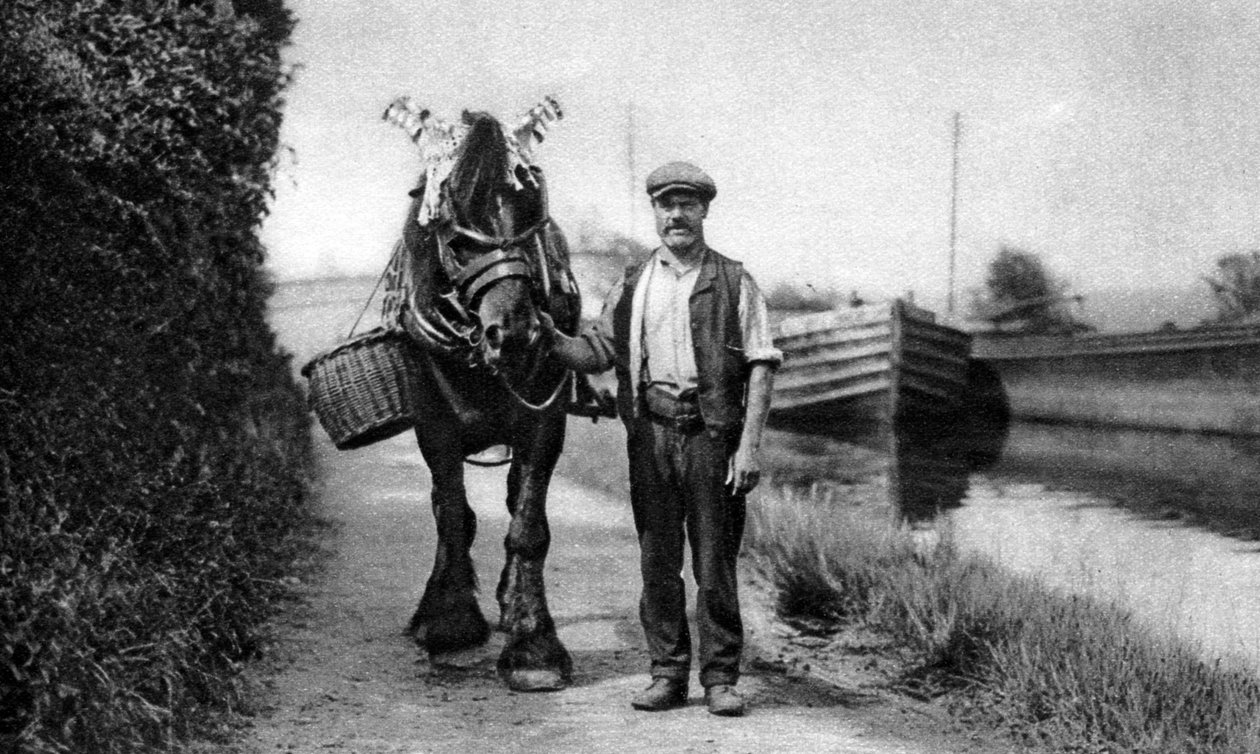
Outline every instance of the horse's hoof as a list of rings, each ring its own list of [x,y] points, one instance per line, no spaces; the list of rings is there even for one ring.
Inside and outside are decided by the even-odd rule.
[[[572,659],[553,631],[523,636],[508,636],[506,644],[497,664],[500,677],[513,691],[552,691],[564,688],[570,683],[572,676]]]
[[[425,648],[432,654],[440,654],[459,651],[484,645],[490,637],[490,627],[474,601],[468,601],[458,610],[451,610],[424,616],[418,611],[409,623],[408,632],[417,644]]]
[[[552,670],[527,670],[521,669],[507,672],[504,679],[510,690],[521,692],[544,692],[561,690],[567,687],[568,682],[560,672]]]

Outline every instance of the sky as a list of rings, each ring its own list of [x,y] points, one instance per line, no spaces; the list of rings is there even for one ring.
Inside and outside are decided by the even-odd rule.
[[[812,4],[767,0],[612,3],[601,0],[419,2],[403,0],[288,0],[299,22],[285,58],[298,69],[287,95],[275,197],[262,230],[271,268],[280,280],[380,272],[401,229],[421,161],[405,133],[379,117],[395,96],[406,95],[448,120],[475,108],[512,122],[547,95],[557,96],[565,111],[535,155],[548,176],[552,213],[571,238],[595,228],[656,242],[643,180],[653,167],[678,158],[696,163],[712,175],[719,189],[704,228],[709,245],[744,262],[762,285],[814,285],[876,298],[912,292],[919,304],[942,310],[952,287],[960,310],[1002,244],[1033,252],[1078,294],[1126,288],[1200,286],[1221,254],[1260,248],[1260,17],[1248,1],[1035,0],[852,0]],[[956,219],[956,241],[951,255],[951,216]],[[955,153],[954,114],[961,124]]]

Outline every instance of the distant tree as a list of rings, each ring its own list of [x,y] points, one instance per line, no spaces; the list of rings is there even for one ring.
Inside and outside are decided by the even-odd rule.
[[[631,260],[646,258],[652,251],[652,247],[633,238],[617,232],[610,232],[605,234],[580,237],[577,252],[595,255],[619,257]]]
[[[1212,290],[1217,311],[1216,318],[1218,322],[1232,322],[1255,316],[1260,310],[1260,251],[1224,254],[1216,262],[1217,271],[1215,276],[1208,276],[1204,278]]]
[[[1081,297],[1068,295],[1071,284],[1049,272],[1037,254],[1003,244],[990,265],[984,288],[973,294],[972,314],[974,318],[1017,327],[1021,331],[1033,333],[1075,332],[1094,329],[1079,321],[1071,312],[1068,305],[1073,301],[1080,301]]]
[[[628,260],[644,258],[652,251],[652,247],[618,231],[609,229],[597,210],[590,209],[584,216],[578,217],[572,226],[566,226],[572,244],[571,249],[574,253],[596,256],[616,257]]]
[[[988,289],[996,299],[1013,303],[1046,297],[1061,292],[1066,287],[1062,282],[1054,280],[1040,259],[1036,254],[1004,245],[990,265],[986,283]]]
[[[798,312],[811,312],[826,311],[837,308],[847,303],[860,302],[855,293],[847,298],[834,289],[827,288],[819,289],[810,284],[798,285],[779,282],[765,295],[768,308],[776,310]]]

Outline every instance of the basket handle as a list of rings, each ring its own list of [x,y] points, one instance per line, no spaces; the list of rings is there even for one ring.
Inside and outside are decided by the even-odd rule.
[[[403,243],[400,239],[395,245],[392,254],[363,307],[351,328],[349,333],[347,339],[351,338],[367,311],[380,288],[382,283],[400,252]]]

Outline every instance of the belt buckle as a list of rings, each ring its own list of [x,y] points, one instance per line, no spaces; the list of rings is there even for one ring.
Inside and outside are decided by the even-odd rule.
[[[694,431],[700,427],[701,423],[701,417],[697,414],[681,414],[673,417],[672,422],[674,430],[681,433],[688,433]]]

